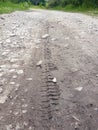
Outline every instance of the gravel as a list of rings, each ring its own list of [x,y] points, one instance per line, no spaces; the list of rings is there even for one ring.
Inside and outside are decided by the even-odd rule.
[[[98,102],[97,104],[98,96],[98,42],[98,18],[93,17],[78,13],[68,13],[56,11],[40,10],[32,9],[28,11],[17,11],[13,13],[9,14],[4,14],[0,15],[0,82],[3,84],[0,88],[0,117],[2,117],[0,124],[0,129],[11,129],[9,130],[18,129],[26,130],[30,129],[43,130],[43,129],[48,130],[42,127],[46,125],[46,128],[58,130],[70,130],[77,129],[82,130],[86,129],[95,130],[98,128],[97,117],[96,111],[94,109],[98,107]],[[24,122],[28,122],[25,123],[26,127],[23,126]],[[23,105],[26,109],[22,109]],[[58,112],[54,110],[58,108]],[[12,114],[8,113],[11,111]],[[50,74],[47,76],[48,72]],[[49,118],[52,117],[52,120]],[[47,124],[50,123],[51,125]]]

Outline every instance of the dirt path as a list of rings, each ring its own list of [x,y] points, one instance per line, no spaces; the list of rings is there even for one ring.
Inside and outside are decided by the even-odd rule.
[[[11,14],[0,15],[0,130],[97,130],[98,128],[98,63],[98,19],[88,16],[80,14],[74,13],[65,13],[56,11],[36,10],[31,10],[24,12],[15,12]]]

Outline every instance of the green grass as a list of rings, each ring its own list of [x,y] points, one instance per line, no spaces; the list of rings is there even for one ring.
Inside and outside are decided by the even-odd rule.
[[[76,12],[79,13],[77,12],[81,13],[85,13],[86,14],[96,16],[94,15],[98,16],[98,9],[91,8],[81,7],[75,7],[71,5],[67,5],[69,6],[63,7],[59,6],[51,8],[50,9],[54,10],[58,10],[68,12]]]
[[[46,9],[46,7],[44,6],[38,5],[40,6],[31,5],[30,8],[33,9]]]
[[[28,5],[25,3],[18,4],[14,4],[10,2],[0,2],[0,14],[5,13],[10,13],[17,10],[24,10],[28,9]]]
[[[85,13],[89,15],[98,16],[98,9],[89,8],[83,7],[75,7],[71,5],[67,5],[66,7],[56,6],[58,7],[49,8],[47,5],[46,7],[39,5],[41,6],[36,6],[30,5],[29,7],[28,3],[24,2],[26,3],[14,4],[10,2],[0,2],[0,14],[5,13],[10,13],[17,10],[26,10],[30,8],[39,9],[48,9],[55,10],[59,10],[67,12],[80,12]]]

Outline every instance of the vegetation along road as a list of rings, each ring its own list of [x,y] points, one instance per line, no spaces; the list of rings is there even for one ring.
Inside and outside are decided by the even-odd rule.
[[[87,16],[83,14],[75,13],[68,13],[56,11],[38,10],[32,10],[34,9],[26,11],[17,11],[13,13],[9,14],[4,14],[0,15],[0,130],[98,130],[98,19],[91,16]]]

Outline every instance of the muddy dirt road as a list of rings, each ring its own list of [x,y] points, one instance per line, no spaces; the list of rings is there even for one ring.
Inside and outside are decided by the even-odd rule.
[[[15,12],[10,14],[6,14],[0,15],[0,130],[98,130],[98,19],[88,16],[82,14],[74,13],[67,13],[55,11],[37,10],[31,10],[23,12]]]

